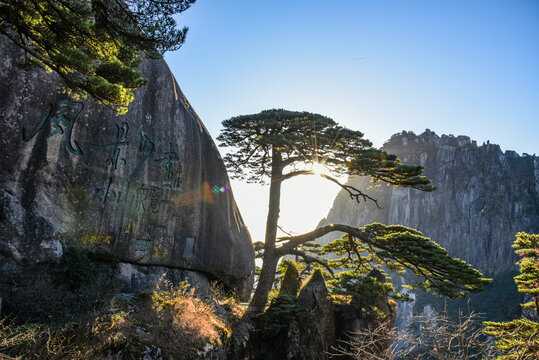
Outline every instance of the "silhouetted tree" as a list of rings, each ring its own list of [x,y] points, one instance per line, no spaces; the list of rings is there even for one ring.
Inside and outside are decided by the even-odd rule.
[[[250,313],[263,311],[274,280],[279,259],[286,255],[298,255],[306,262],[323,264],[330,273],[333,267],[345,268],[351,266],[356,268],[338,275],[339,287],[346,288],[347,276],[357,277],[368,272],[368,263],[384,263],[390,268],[401,270],[407,267],[424,280],[414,285],[432,292],[452,297],[462,296],[468,291],[479,291],[491,280],[482,278],[480,273],[461,261],[449,257],[444,249],[424,236],[418,231],[400,226],[387,226],[375,224],[360,228],[336,224],[325,226],[303,235],[283,237],[277,241],[277,234],[281,195],[281,186],[284,181],[300,175],[314,175],[316,167],[324,167],[328,172],[320,174],[323,178],[336,183],[355,200],[375,200],[359,189],[339,182],[335,175],[346,175],[371,176],[374,181],[383,181],[392,186],[409,187],[425,191],[434,190],[428,179],[421,175],[422,167],[405,165],[396,156],[373,147],[371,142],[363,138],[363,134],[338,125],[330,118],[317,114],[274,109],[255,114],[239,116],[223,121],[223,130],[218,138],[224,146],[237,148],[237,151],[227,154],[224,159],[235,177],[253,182],[263,182],[269,178],[270,184],[269,206],[264,244],[255,245],[263,254],[263,263],[255,293],[249,307]],[[312,241],[326,234],[335,231],[345,232],[346,236],[323,249],[322,253],[327,252],[346,253],[348,260],[344,259],[340,264],[334,261],[330,264],[304,250]],[[356,283],[351,281],[348,291]],[[387,287],[382,286],[383,291],[389,291]]]

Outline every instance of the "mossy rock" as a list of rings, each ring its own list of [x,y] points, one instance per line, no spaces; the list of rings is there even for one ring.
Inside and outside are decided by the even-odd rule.
[[[278,297],[285,295],[291,295],[294,299],[297,298],[298,292],[301,285],[301,281],[299,273],[297,267],[293,264],[290,263],[287,267],[280,289]]]

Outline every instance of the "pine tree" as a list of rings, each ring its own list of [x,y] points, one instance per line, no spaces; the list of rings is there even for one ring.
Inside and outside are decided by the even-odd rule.
[[[356,229],[341,225],[333,225],[330,229],[337,228],[345,233],[342,237],[333,241],[319,249],[309,249],[313,244],[305,243],[299,247],[304,251],[321,255],[334,254],[339,257],[327,261],[327,271],[333,275],[328,282],[333,293],[352,297],[358,300],[368,300],[386,294],[398,300],[408,300],[405,295],[395,292],[384,269],[389,269],[398,273],[404,273],[407,269],[417,276],[417,282],[406,287],[411,288],[419,288],[437,295],[453,298],[463,297],[469,292],[479,292],[490,283],[490,279],[482,279],[480,273],[462,260],[451,258],[445,249],[418,231],[404,226],[396,225],[387,226],[379,223],[375,223]],[[386,278],[386,282],[380,282],[373,278],[364,275],[371,273],[374,269],[380,271]],[[340,270],[336,274],[333,270]]]
[[[521,318],[506,322],[485,322],[486,329],[485,334],[497,337],[496,345],[504,353],[497,359],[539,359],[539,323],[529,319]],[[521,258],[517,263],[520,268],[520,274],[514,277],[515,282],[518,286],[518,291],[531,296],[531,301],[521,305],[525,308],[528,308],[535,312],[535,320],[539,315],[539,234],[528,234],[521,232],[516,235],[516,239],[512,246]]]
[[[462,296],[469,291],[478,291],[491,281],[481,277],[480,273],[461,261],[450,258],[443,249],[417,231],[403,227],[374,224],[361,228],[335,224],[322,227],[303,235],[283,237],[277,241],[277,233],[281,196],[281,186],[284,181],[302,175],[315,175],[315,167],[323,167],[327,171],[318,175],[342,187],[354,200],[377,201],[359,189],[339,182],[335,175],[369,176],[375,181],[382,181],[392,186],[408,187],[426,191],[434,190],[427,178],[421,175],[422,167],[402,164],[398,157],[373,147],[371,142],[363,138],[363,133],[340,126],[331,119],[318,114],[272,109],[256,114],[239,116],[223,121],[223,130],[218,138],[224,146],[237,148],[236,152],[228,153],[224,159],[234,177],[254,182],[270,181],[269,207],[264,244],[256,243],[254,248],[263,253],[263,263],[255,293],[248,310],[255,313],[263,311],[274,280],[279,259],[286,255],[297,255],[307,263],[318,263],[325,267],[329,273],[333,273],[331,266],[338,266],[335,261],[328,263],[307,249],[310,242],[326,234],[337,231],[347,234],[342,239],[327,246],[319,254],[330,251],[339,254],[346,254],[350,261],[343,259],[341,267],[352,266],[355,270],[338,275],[341,287],[346,290],[346,277],[350,275],[357,279],[363,274],[369,271],[366,265],[370,263],[400,270],[408,268],[424,280],[414,285],[435,293],[452,297]],[[391,289],[386,285],[381,285],[385,292]]]
[[[37,66],[58,73],[64,81],[64,90],[74,97],[90,95],[97,101],[112,108],[119,113],[126,113],[128,104],[135,98],[132,91],[148,82],[136,69],[140,63],[142,55],[150,57],[159,57],[166,51],[178,49],[185,40],[187,28],[177,29],[173,15],[187,10],[196,0],[7,0],[0,1],[0,32],[25,51],[27,58],[23,65],[27,67]]]

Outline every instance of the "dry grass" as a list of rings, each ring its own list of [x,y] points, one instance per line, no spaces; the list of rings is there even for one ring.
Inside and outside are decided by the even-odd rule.
[[[74,336],[68,334],[72,333],[66,329],[58,331],[52,331],[46,326],[34,324],[17,325],[11,320],[5,318],[0,320],[0,359],[42,359],[46,360],[65,359],[89,359],[87,351],[76,345],[73,341]]]
[[[241,303],[236,300],[239,296],[235,293],[228,292],[217,282],[213,282],[211,288],[212,297],[217,305],[223,309],[226,313],[225,320],[227,328],[231,328],[232,323],[237,321],[242,318],[248,306],[248,303]]]
[[[479,314],[471,312],[467,314],[459,313],[457,319],[450,318],[447,313],[437,314],[433,313],[425,316],[413,316],[408,331],[396,332],[389,322],[383,322],[372,328],[361,329],[351,334],[350,340],[343,343],[333,350],[332,357],[338,359],[342,357],[349,359],[374,360],[414,359],[433,359],[448,360],[495,359],[500,355],[494,343],[483,334],[482,319]]]
[[[91,330],[89,335],[101,345],[101,349],[96,350],[101,353],[112,352],[120,354],[140,354],[148,349],[160,352],[164,358],[183,359],[194,359],[209,349],[213,351],[220,351],[229,336],[229,331],[226,325],[226,319],[216,314],[216,310],[208,303],[194,296],[194,290],[185,283],[175,286],[163,280],[155,291],[140,294],[130,304],[120,301],[116,301],[112,305],[109,314],[99,317],[89,326]]]
[[[0,359],[104,359],[143,358],[145,354],[166,359],[190,360],[213,354],[224,353],[230,333],[230,327],[233,321],[242,315],[244,309],[231,298],[213,297],[212,302],[202,300],[194,296],[194,290],[185,283],[175,286],[163,280],[154,291],[141,293],[132,298],[126,297],[115,297],[106,309],[57,330],[52,330],[44,325],[17,325],[7,320],[0,321]]]

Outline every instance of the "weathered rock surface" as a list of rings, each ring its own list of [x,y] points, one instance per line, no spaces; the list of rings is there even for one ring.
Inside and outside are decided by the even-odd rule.
[[[138,91],[127,115],[119,116],[90,99],[74,100],[57,92],[60,84],[57,76],[43,71],[25,72],[15,65],[21,54],[11,43],[0,37],[0,105],[1,131],[0,146],[3,150],[0,160],[0,298],[15,300],[13,289],[26,280],[30,268],[35,272],[43,264],[58,262],[67,246],[82,248],[98,260],[115,265],[116,277],[123,278],[127,287],[152,281],[165,271],[180,272],[178,277],[219,280],[245,297],[249,295],[252,285],[254,269],[254,256],[250,237],[235,203],[224,164],[214,143],[198,116],[184,96],[164,60],[144,60],[141,66],[142,73],[150,82]]]
[[[286,293],[280,293],[265,312],[251,319],[253,326],[247,335],[244,349],[236,347],[235,352],[229,354],[229,358],[239,359],[260,360],[286,359],[293,360],[324,360],[328,358],[328,352],[335,343],[333,304],[328,298],[329,294],[322,275],[313,278],[303,288],[297,297]],[[234,333],[233,338],[238,336]]]
[[[328,352],[332,352],[332,347],[336,345],[334,304],[329,297],[329,293],[324,280],[320,272],[315,272],[306,285],[302,288],[297,300],[297,304],[308,311],[314,321],[311,326],[303,330],[303,335],[305,339],[311,341],[303,341],[304,348],[303,351],[308,353],[309,350],[313,355],[309,358],[314,359],[318,358],[322,359],[326,357]]]
[[[390,303],[387,295],[383,295],[372,298],[368,298],[361,300],[354,299],[349,303],[336,304],[334,308],[336,341],[340,349],[346,349],[349,354],[355,353],[350,348],[350,344],[353,335],[364,334],[379,334],[383,335],[382,329],[392,329],[395,324],[396,318],[396,312],[394,306]],[[371,346],[373,354],[381,353],[387,349],[391,344],[386,335],[375,339]],[[385,277],[379,270],[372,270],[367,276],[375,278],[381,283],[385,282]],[[356,359],[351,356],[342,356],[338,359]],[[381,313],[377,314],[367,310],[375,308]]]
[[[303,360],[350,359],[352,358],[338,349],[345,350],[355,332],[369,328],[375,329],[382,322],[388,321],[391,328],[395,320],[395,312],[393,307],[389,304],[387,296],[376,297],[362,303],[356,300],[345,303],[334,303],[331,298],[322,274],[319,270],[315,270],[309,280],[302,288],[298,295],[294,296],[289,293],[281,292],[264,313],[251,318],[249,322],[242,322],[238,328],[233,331],[232,346],[228,358],[248,360],[275,359]],[[385,316],[381,317],[367,309],[368,305],[376,306]],[[376,343],[378,348],[383,350],[391,344],[383,340]],[[381,276],[381,272],[371,272],[369,276]],[[293,273],[287,270],[287,274]]]
[[[300,289],[301,285],[301,280],[300,275],[296,266],[289,265],[286,269],[279,291],[279,296],[288,295],[296,298]]]
[[[488,143],[479,146],[467,136],[437,135],[428,129],[419,136],[407,131],[395,135],[382,147],[388,152],[397,154],[405,163],[424,166],[424,175],[429,177],[438,190],[428,193],[411,189],[393,188],[384,185],[366,192],[378,200],[383,210],[379,210],[372,202],[356,204],[345,192],[339,193],[330,212],[320,224],[339,223],[355,226],[362,226],[370,223],[399,224],[416,228],[448,250],[450,255],[467,261],[486,275],[494,278],[494,283],[488,291],[475,295],[472,302],[477,305],[482,304],[481,311],[486,311],[491,318],[503,319],[511,316],[508,306],[518,310],[519,299],[512,279],[516,258],[511,245],[517,232],[522,231],[535,233],[539,231],[539,162],[536,156],[526,155],[520,156],[512,151],[501,152],[500,146]],[[423,292],[416,292],[416,312],[421,313],[423,308],[428,302]],[[371,186],[369,178],[355,178],[348,181],[363,190]],[[412,308],[408,305],[399,307],[400,321],[405,317],[402,310]],[[324,238],[323,243],[332,239]]]

